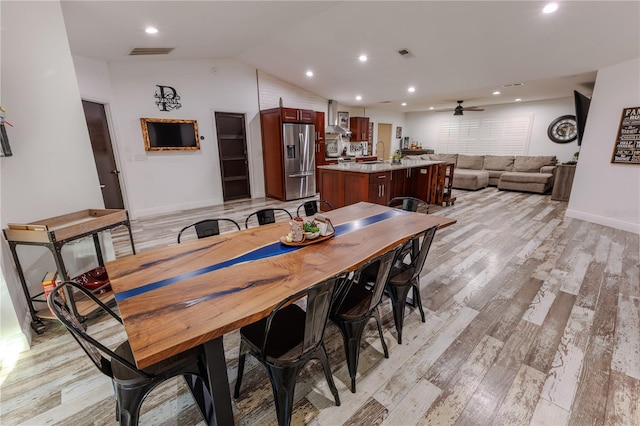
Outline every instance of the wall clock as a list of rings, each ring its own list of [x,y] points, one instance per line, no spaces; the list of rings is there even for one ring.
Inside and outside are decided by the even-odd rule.
[[[552,121],[548,128],[548,136],[554,143],[568,143],[577,139],[577,126],[576,117],[572,115],[565,115],[559,117]]]

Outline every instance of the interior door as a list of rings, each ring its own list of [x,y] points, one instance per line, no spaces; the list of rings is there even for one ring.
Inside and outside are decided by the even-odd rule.
[[[235,113],[215,112],[215,118],[219,152],[220,164],[224,201],[243,198],[250,198],[250,185],[248,165],[246,135],[245,118],[244,114]]]
[[[385,160],[389,158],[391,154],[391,141],[392,125],[385,123],[378,123],[378,141],[376,141],[376,154],[380,159],[380,155],[377,150],[382,144],[377,145],[380,140],[384,143],[384,153],[381,158]]]
[[[119,177],[120,172],[117,167],[113,150],[104,104],[97,103],[83,100],[82,102],[95,161],[105,207],[108,209],[124,209],[124,206]]]

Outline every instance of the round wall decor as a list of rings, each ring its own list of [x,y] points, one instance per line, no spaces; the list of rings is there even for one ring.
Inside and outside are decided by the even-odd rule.
[[[548,128],[548,136],[554,143],[568,143],[577,139],[577,126],[576,117],[572,115],[565,115],[557,118],[552,121]]]

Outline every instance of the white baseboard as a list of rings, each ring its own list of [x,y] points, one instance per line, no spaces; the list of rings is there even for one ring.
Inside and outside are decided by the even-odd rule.
[[[148,216],[176,212],[176,211],[193,209],[214,206],[224,204],[222,199],[204,200],[196,202],[169,205],[146,209],[142,209],[129,212],[132,219]]]
[[[13,358],[18,354],[22,352],[28,351],[30,348],[30,341],[31,335],[27,336],[23,333],[18,333],[12,336],[4,336],[0,341],[0,360],[4,360],[6,358]],[[29,324],[27,324],[27,329],[30,330],[30,318],[29,320]]]
[[[571,209],[566,209],[566,216],[594,223],[637,234],[640,234],[640,223],[635,223],[619,220],[613,217],[608,217],[595,215]],[[634,218],[638,221],[638,216]]]

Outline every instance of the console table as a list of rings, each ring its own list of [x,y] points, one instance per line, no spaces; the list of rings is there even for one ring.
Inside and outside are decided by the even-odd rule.
[[[557,201],[567,201],[569,200],[575,173],[576,165],[566,165],[562,164],[557,166],[556,167],[556,173],[552,192],[551,199]]]
[[[433,154],[436,152],[432,149],[401,149],[400,151],[402,156],[411,155]]]
[[[46,247],[51,251],[60,277],[62,281],[70,280],[62,255],[62,248],[65,244],[88,236],[92,236],[99,266],[104,264],[98,233],[125,225],[128,229],[133,254],[136,253],[129,219],[126,210],[118,209],[88,209],[51,218],[40,220],[25,224],[10,224],[3,231],[12,254],[32,318],[31,326],[39,335],[43,332],[45,327],[41,319],[53,317],[47,308],[37,311],[34,307],[33,302],[47,302],[42,298],[44,291],[32,297],[16,250],[16,245],[33,245]],[[85,309],[80,302],[76,304],[72,294],[65,294],[71,310],[81,320],[91,312]],[[97,296],[105,303],[113,300],[113,291],[108,291]]]

